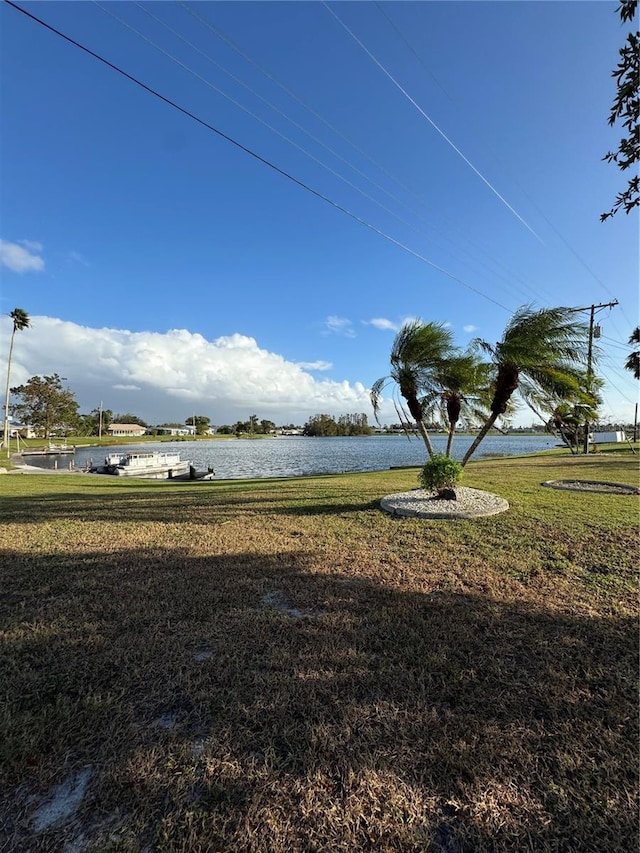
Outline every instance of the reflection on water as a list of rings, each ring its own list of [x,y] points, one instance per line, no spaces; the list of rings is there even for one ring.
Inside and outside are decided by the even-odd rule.
[[[383,470],[397,466],[422,465],[426,460],[426,451],[420,439],[403,436],[372,436],[348,438],[323,438],[291,437],[256,439],[221,439],[206,441],[149,443],[108,448],[90,447],[78,448],[74,457],[26,457],[28,464],[53,469],[57,458],[58,469],[67,469],[72,458],[76,468],[83,468],[87,463],[102,464],[106,454],[114,450],[128,451],[143,450],[177,451],[199,470],[215,469],[216,479],[291,477],[319,474]],[[553,447],[557,441],[553,436],[490,436],[484,440],[474,458],[480,458],[484,455],[516,455],[535,452]],[[474,439],[469,436],[459,436],[454,443],[454,457],[460,460]],[[446,450],[446,435],[435,435],[432,439],[436,452]]]

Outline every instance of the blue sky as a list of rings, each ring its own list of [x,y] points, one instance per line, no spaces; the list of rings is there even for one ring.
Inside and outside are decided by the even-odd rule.
[[[606,380],[603,419],[631,422],[638,385],[623,367],[629,334],[638,322],[638,214],[599,221],[627,180],[602,158],[622,133],[606,124],[615,89],[611,73],[630,25],[621,25],[613,2],[453,2],[22,3],[24,8],[157,91],[325,198],[321,199],[5,4],[0,7],[2,96],[0,235],[2,246],[0,371],[8,348],[8,312],[19,306],[32,315],[32,328],[17,336],[11,385],[54,371],[67,378],[84,412],[100,404],[159,423],[207,413],[215,424],[244,420],[254,413],[281,423],[301,423],[315,413],[371,412],[367,389],[386,372],[393,335],[407,317],[449,323],[460,346],[477,336],[496,341],[512,311],[522,304],[585,306],[619,299],[619,307],[600,312],[602,355],[598,370]],[[397,420],[390,400],[382,410],[385,422]],[[534,418],[524,409],[515,422],[529,424]]]

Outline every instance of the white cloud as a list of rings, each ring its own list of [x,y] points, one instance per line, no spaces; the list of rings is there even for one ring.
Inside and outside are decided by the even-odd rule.
[[[374,327],[381,330],[385,330],[398,331],[400,327],[398,324],[391,321],[385,318],[374,318],[364,322]]]
[[[319,360],[314,362],[297,362],[297,366],[304,370],[326,371],[331,369],[334,365],[330,362]]]
[[[19,241],[18,242],[30,251],[40,253],[43,249],[43,245],[38,242],[24,239]]]
[[[406,325],[414,323],[421,323],[425,322],[419,317],[415,316],[404,316],[401,321],[397,322],[392,321],[386,318],[374,318],[370,320],[362,321],[365,325],[370,325],[382,331],[388,331],[386,330],[397,332]],[[451,322],[447,322],[442,325],[447,328],[451,326]]]
[[[371,412],[368,391],[361,383],[314,378],[307,370],[329,368],[326,362],[310,362],[308,367],[285,360],[281,355],[260,348],[253,338],[238,333],[211,341],[185,330],[172,330],[165,333],[140,332],[103,328],[91,328],[53,318],[40,316],[32,318],[34,327],[17,335],[12,366],[12,385],[20,384],[33,375],[57,373],[67,378],[65,383],[74,393],[82,411],[91,411],[102,400],[105,407],[117,411],[131,411],[152,423],[183,419],[195,409],[209,415],[214,423],[229,423],[255,412],[280,422],[303,422],[318,411],[337,415],[354,412]],[[0,319],[0,332],[9,330],[9,317]],[[0,376],[7,369],[0,364]]]
[[[465,325],[463,328],[464,332],[469,333],[471,333],[477,330],[478,328],[477,326],[470,324],[469,325]]]
[[[336,334],[348,337],[355,337],[352,321],[346,318],[335,316],[328,316],[325,322],[326,329],[325,334]]]
[[[38,244],[27,241],[22,241],[24,246],[0,239],[0,264],[15,272],[20,273],[31,271],[42,271],[44,268],[44,260],[40,256],[29,251],[30,248],[36,251],[41,251],[42,247]]]

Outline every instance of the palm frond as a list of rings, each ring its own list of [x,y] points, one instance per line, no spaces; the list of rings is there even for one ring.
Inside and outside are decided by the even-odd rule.
[[[521,376],[521,388],[525,388],[529,385],[533,385],[539,391],[547,394],[552,397],[564,398],[578,395],[582,389],[586,388],[588,384],[588,378],[585,372],[565,363],[556,363],[531,366]],[[524,383],[525,378],[528,384]]]
[[[370,398],[374,413],[377,422],[380,423],[378,418],[382,392],[389,379],[388,377],[382,377],[374,382],[370,391]]]
[[[26,311],[20,308],[16,308],[10,312],[10,316],[13,322],[13,327],[14,331],[21,331],[30,327],[30,318]]]
[[[522,372],[532,366],[561,360],[586,363],[588,347],[588,326],[583,322],[577,320],[575,312],[567,308],[554,308],[535,311],[529,306],[524,306],[516,311],[506,326],[503,339],[497,346],[497,350],[499,361],[513,365]],[[594,347],[591,360],[595,360],[598,354]]]
[[[415,346],[416,337],[425,324],[419,319],[415,319],[405,323],[397,333],[393,343],[390,355],[390,360],[392,364],[409,361],[411,357],[411,353]]]
[[[422,370],[430,367],[433,363],[448,357],[455,352],[452,331],[440,323],[425,323],[420,320],[412,320],[404,325],[397,334],[393,344],[390,359],[393,366],[397,368],[401,365],[411,365],[417,370]]]
[[[636,380],[640,380],[640,352],[636,351],[631,353],[630,353],[625,362],[625,368],[633,373],[633,375]]]
[[[625,362],[625,369],[631,372],[636,380],[640,380],[640,351],[636,349],[629,354]],[[628,344],[632,346],[640,344],[640,325],[633,330],[633,331],[629,338]]]
[[[494,359],[497,357],[496,348],[481,338],[475,338],[470,341],[469,348],[473,352],[480,351]]]
[[[411,434],[415,435],[416,430],[411,425],[411,419],[409,413],[404,408],[395,398],[393,401],[396,414],[405,434],[409,437]]]

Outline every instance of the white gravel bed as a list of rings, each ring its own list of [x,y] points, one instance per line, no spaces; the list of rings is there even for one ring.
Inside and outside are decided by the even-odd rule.
[[[456,487],[457,500],[444,500],[437,498],[436,493],[423,489],[417,489],[407,492],[387,495],[380,502],[381,508],[390,514],[401,516],[441,519],[470,518],[497,514],[507,510],[510,504],[504,499],[486,491],[465,487]]]
[[[579,491],[606,492],[604,493],[627,495],[636,495],[640,494],[640,489],[634,486],[626,484],[622,484],[599,481],[567,480],[554,480],[542,482],[543,486],[560,489]]]

